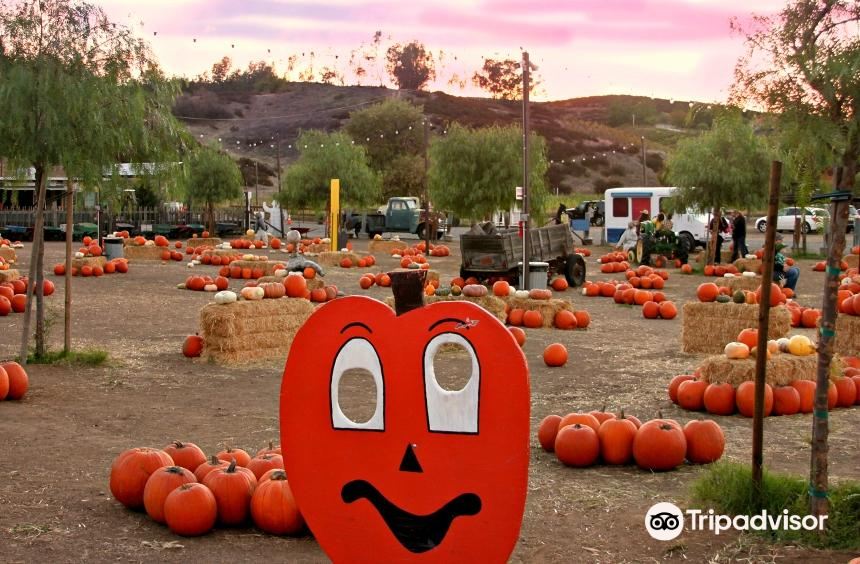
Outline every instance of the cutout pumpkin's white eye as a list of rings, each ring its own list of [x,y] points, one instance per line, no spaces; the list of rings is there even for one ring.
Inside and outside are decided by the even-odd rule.
[[[480,366],[474,348],[468,340],[456,333],[443,333],[435,337],[428,343],[424,353],[424,381],[428,426],[430,431],[437,432],[462,433],[474,434],[478,432],[480,377]],[[456,352],[440,351],[442,345],[455,345],[445,349],[456,349]],[[450,360],[444,357],[450,354]]]
[[[330,387],[332,426],[337,429],[372,430],[384,430],[384,383],[381,362],[372,344],[364,339],[357,338],[349,341],[340,349],[333,365]]]

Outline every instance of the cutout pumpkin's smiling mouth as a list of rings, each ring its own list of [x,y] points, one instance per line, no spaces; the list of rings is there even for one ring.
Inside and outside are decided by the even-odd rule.
[[[402,546],[413,553],[422,553],[437,547],[444,539],[454,519],[461,516],[472,516],[480,512],[482,505],[480,497],[473,493],[461,494],[431,514],[425,515],[415,515],[398,507],[390,501],[374,486],[365,480],[353,480],[343,486],[341,496],[345,503],[352,503],[361,499],[365,499],[374,506],[391,532]]]

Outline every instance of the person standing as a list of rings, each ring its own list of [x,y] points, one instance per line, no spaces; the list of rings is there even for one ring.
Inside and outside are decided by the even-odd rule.
[[[729,227],[728,221],[726,220],[725,215],[721,215],[719,225],[717,232],[716,248],[714,260],[714,264],[719,264],[721,261],[721,248],[724,241],[724,234],[728,231]],[[712,219],[709,225],[709,229],[712,233],[716,222],[716,216],[712,218]]]
[[[741,210],[735,210],[732,222],[732,228],[733,250],[731,260],[732,263],[738,258],[744,258],[749,252],[745,242],[747,229],[746,220]]]

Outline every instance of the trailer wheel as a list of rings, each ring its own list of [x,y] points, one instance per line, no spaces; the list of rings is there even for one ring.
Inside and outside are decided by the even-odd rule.
[[[581,286],[585,282],[586,274],[586,265],[583,257],[577,254],[572,254],[567,257],[565,265],[565,277],[569,285],[573,287]]]

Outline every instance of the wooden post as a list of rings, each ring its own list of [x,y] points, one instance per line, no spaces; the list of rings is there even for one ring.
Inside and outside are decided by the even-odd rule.
[[[74,207],[74,193],[72,185],[68,182],[66,196],[66,229],[65,250],[66,254],[65,259],[65,295],[64,318],[64,352],[67,354],[71,352],[71,321],[72,287],[73,225],[74,221],[73,211]]]
[[[758,335],[755,380],[755,395],[753,429],[752,470],[753,485],[758,507],[762,507],[763,426],[764,416],[764,404],[766,377],[767,347],[769,325],[770,299],[773,276],[775,252],[776,219],[778,211],[782,163],[774,160],[771,165],[768,209],[765,248],[763,256],[763,266],[761,298],[759,306]]]
[[[423,307],[424,303],[424,289],[426,278],[426,270],[398,270],[389,273],[391,280],[392,291],[395,302],[395,310],[397,317],[415,309]]]
[[[818,361],[815,398],[813,413],[812,446],[810,469],[810,513],[815,516],[827,515],[829,508],[828,493],[828,388],[830,384],[829,376],[835,337],[835,324],[837,316],[837,296],[840,283],[839,278],[841,271],[839,267],[844,253],[848,212],[851,194],[846,192],[833,198],[832,219],[829,226],[830,232],[830,241],[828,253],[818,344]]]
[[[330,184],[330,223],[331,251],[335,252],[339,251],[341,247],[338,238],[339,228],[338,224],[340,211],[339,192],[340,192],[339,179],[331,179]]]
[[[522,278],[520,282],[521,289],[526,290],[530,289],[529,273],[530,269],[530,237],[529,233],[530,221],[529,162],[529,95],[530,67],[529,56],[527,52],[523,52],[522,66],[523,70],[523,193],[523,210],[521,216],[523,227],[523,251]]]

